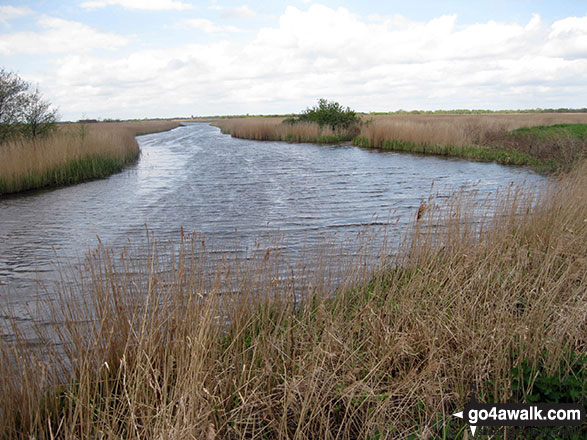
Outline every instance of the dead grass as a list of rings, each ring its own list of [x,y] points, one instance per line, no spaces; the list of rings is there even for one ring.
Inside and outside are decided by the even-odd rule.
[[[569,353],[585,353],[587,329],[587,163],[583,163],[538,196],[513,189],[487,208],[487,217],[474,216],[482,207],[457,196],[441,209],[433,199],[424,204],[400,254],[371,276],[359,259],[348,268],[346,284],[334,291],[328,279],[327,262],[306,260],[306,267],[316,268],[311,277],[283,277],[279,254],[270,252],[258,260],[221,264],[211,278],[203,268],[207,267],[200,236],[183,236],[179,250],[167,253],[152,240],[147,244],[150,257],[140,259],[131,251],[116,256],[101,247],[93,253],[74,287],[62,290],[63,302],[52,312],[69,324],[61,328],[60,345],[45,344],[42,356],[24,344],[0,344],[0,432],[6,438],[314,439],[437,438],[463,438],[463,427],[451,421],[450,414],[465,405],[472,383],[481,401],[504,402],[513,395],[511,369],[525,361],[562,377],[571,369]]]
[[[142,121],[138,122],[81,124],[65,124],[59,126],[57,133],[48,138],[32,140],[20,139],[0,145],[0,194],[11,193],[31,189],[72,184],[89,179],[104,177],[120,170],[138,157],[139,148],[134,136],[148,133],[167,130],[176,127],[178,123],[171,121]]]

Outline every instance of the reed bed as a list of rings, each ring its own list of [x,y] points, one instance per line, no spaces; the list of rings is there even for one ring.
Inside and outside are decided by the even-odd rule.
[[[587,114],[579,113],[536,113],[532,114],[514,113],[509,114],[453,115],[378,115],[367,117],[367,122],[353,142],[360,146],[426,154],[460,157],[473,160],[492,161],[509,165],[529,165],[540,171],[550,172],[561,168],[568,170],[576,160],[587,156],[586,140],[563,135],[547,138],[535,136],[531,133],[519,134],[515,130],[528,127],[549,126],[557,124],[587,124]]]
[[[252,117],[250,118],[241,118],[219,119],[212,122],[212,125],[219,127],[223,133],[228,134],[234,137],[262,141],[310,142],[311,143],[336,143],[353,140],[353,133],[349,134],[348,130],[334,130],[329,127],[321,127],[315,123],[299,122],[295,124],[283,124],[284,117]]]
[[[151,238],[146,244],[150,258],[136,258],[132,251],[115,254],[101,247],[91,254],[73,286],[64,284],[60,306],[52,309],[57,321],[65,321],[57,344],[41,344],[42,355],[30,349],[23,340],[14,344],[0,343],[0,435],[4,438],[302,439],[467,438],[465,427],[449,415],[462,409],[473,388],[478,400],[488,402],[523,401],[536,394],[542,377],[555,384],[575,379],[584,386],[586,370],[578,368],[587,347],[587,163],[582,163],[539,195],[516,188],[482,206],[461,197],[423,202],[400,252],[377,268],[365,266],[359,258],[345,270],[348,276],[337,289],[329,281],[327,261],[309,259],[302,264],[313,269],[311,277],[284,277],[279,252],[269,250],[262,258],[220,265],[211,277],[205,270],[204,240],[197,235],[182,235],[178,250],[165,251]],[[532,432],[482,428],[508,438],[528,438]],[[47,331],[39,325],[39,338]],[[487,215],[478,217],[484,205]]]
[[[0,194],[7,194],[26,190],[67,185],[97,178],[102,178],[119,171],[137,159],[140,152],[135,137],[137,135],[172,129],[180,124],[172,121],[141,121],[137,122],[77,124],[64,124],[59,126],[57,132],[46,138],[12,140],[0,146]]]
[[[364,116],[365,120],[370,122],[366,124],[361,131],[360,136],[368,140],[371,146],[381,148],[386,141],[395,140],[415,144],[464,146],[484,144],[487,138],[495,133],[507,132],[524,127],[545,126],[557,124],[587,124],[587,113],[510,113],[504,114],[446,115],[407,115],[397,114]]]
[[[470,160],[493,161],[509,165],[527,165],[544,172],[551,172],[560,169],[569,170],[576,161],[587,156],[587,140],[561,135],[548,138],[536,136],[531,133],[519,134],[515,130],[528,127],[548,126],[556,124],[587,124],[587,113],[509,113],[505,114],[442,115],[409,114],[363,115],[358,131],[334,133],[315,124],[282,124],[283,118],[269,117],[220,119],[214,122],[222,131],[235,137],[258,140],[271,140],[297,142],[337,143],[351,140],[355,144],[363,147],[465,158]]]

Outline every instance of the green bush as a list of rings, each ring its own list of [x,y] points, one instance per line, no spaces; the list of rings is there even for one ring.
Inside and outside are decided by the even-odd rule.
[[[344,108],[337,102],[332,102],[322,98],[319,100],[317,105],[302,112],[297,118],[293,117],[287,118],[282,122],[293,125],[298,122],[310,122],[317,123],[320,127],[329,126],[332,130],[345,129],[350,129],[358,124],[360,120],[356,112],[352,110],[348,107]]]

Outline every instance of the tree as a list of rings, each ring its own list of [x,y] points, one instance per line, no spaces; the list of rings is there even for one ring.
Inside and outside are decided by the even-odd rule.
[[[24,81],[17,75],[2,68],[0,71],[0,142],[14,134],[14,127],[20,120],[25,99],[25,94],[30,85]]]
[[[27,95],[22,110],[22,115],[24,123],[23,128],[23,133],[26,137],[33,138],[40,136],[45,136],[51,132],[55,127],[57,119],[57,110],[51,108],[50,104],[43,99],[38,89],[35,89],[35,91]]]
[[[29,83],[23,80],[16,74],[0,68],[0,142],[19,135],[23,135],[32,138],[49,134],[55,127],[57,119],[57,111],[51,108],[49,103],[45,101],[37,88],[32,91]]]

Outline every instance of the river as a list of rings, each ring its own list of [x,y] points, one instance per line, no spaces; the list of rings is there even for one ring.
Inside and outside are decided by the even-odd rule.
[[[352,146],[333,146],[240,140],[220,133],[219,129],[204,123],[194,123],[166,132],[140,136],[141,157],[137,164],[109,178],[57,189],[32,192],[0,199],[0,300],[6,311],[1,320],[43,321],[43,316],[32,316],[28,306],[41,295],[51,294],[51,288],[38,289],[41,282],[48,286],[57,279],[56,263],[73,265],[101,240],[108,247],[116,248],[145,239],[145,224],[160,241],[178,239],[181,228],[214,237],[215,248],[228,252],[254,247],[259,237],[279,237],[293,257],[301,249],[310,250],[331,237],[349,237],[370,225],[387,225],[398,233],[411,222],[420,203],[433,192],[446,193],[457,187],[474,188],[482,197],[512,183],[526,182],[535,186],[543,183],[545,178],[527,169],[455,159],[447,159],[364,149]]]

